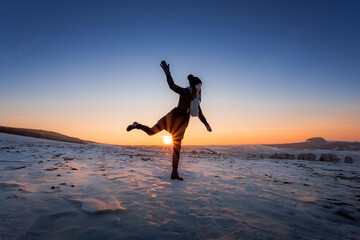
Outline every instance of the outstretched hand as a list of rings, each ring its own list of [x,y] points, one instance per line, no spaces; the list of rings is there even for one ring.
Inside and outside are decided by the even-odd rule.
[[[206,125],[207,130],[210,132],[212,132],[212,127],[211,129],[210,125]]]
[[[167,62],[163,60],[163,62],[162,60],[160,66],[161,66],[166,75],[170,75],[170,71],[169,64],[165,63]]]

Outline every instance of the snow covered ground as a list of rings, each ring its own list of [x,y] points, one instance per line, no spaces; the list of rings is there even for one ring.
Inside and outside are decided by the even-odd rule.
[[[189,146],[182,149],[179,172],[185,181],[170,180],[172,151],[164,147],[129,147],[94,144],[83,145],[31,138],[0,133],[0,239],[268,239],[360,239],[360,152],[310,151],[318,155],[322,153],[336,153],[342,160],[338,163],[298,160],[280,160],[257,157],[275,152],[283,152],[285,150],[253,145],[245,146]],[[351,156],[355,161],[351,164],[343,163],[344,156]],[[289,151],[296,155],[303,151]]]

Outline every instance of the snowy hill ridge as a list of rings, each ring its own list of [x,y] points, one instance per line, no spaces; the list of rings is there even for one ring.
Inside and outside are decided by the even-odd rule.
[[[17,135],[25,136],[44,139],[59,141],[67,142],[85,144],[90,142],[77,138],[64,135],[56,132],[41,130],[34,129],[18,128],[0,126],[0,132],[5,133]]]
[[[293,143],[277,144],[263,144],[263,146],[275,147],[282,148],[286,148],[302,150],[303,149],[325,149],[329,150],[350,151],[360,151],[360,143],[358,142],[335,141],[326,141],[324,138],[320,137],[314,137],[308,139],[304,142]]]

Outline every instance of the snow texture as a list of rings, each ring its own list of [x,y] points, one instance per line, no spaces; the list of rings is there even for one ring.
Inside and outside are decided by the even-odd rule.
[[[185,146],[182,150],[179,172],[185,181],[170,180],[172,150],[165,147],[127,146],[115,146],[100,144],[79,144],[59,142],[5,134],[0,134],[0,239],[206,239],[360,239],[360,152],[350,151],[311,150],[318,158],[322,154],[335,154],[340,158],[340,162],[326,162],[302,160],[269,159],[270,154],[286,152],[282,149],[257,145],[229,146]],[[289,150],[288,153],[298,155],[309,151]],[[355,160],[350,164],[343,161],[346,155]]]

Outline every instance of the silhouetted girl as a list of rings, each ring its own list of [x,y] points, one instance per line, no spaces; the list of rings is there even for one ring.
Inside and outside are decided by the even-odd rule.
[[[190,86],[186,88],[183,88],[176,85],[171,77],[169,65],[163,60],[160,65],[163,69],[166,75],[168,84],[171,90],[172,90],[180,95],[178,106],[176,107],[157,122],[152,128],[135,122],[127,127],[127,131],[130,131],[134,129],[141,129],[149,135],[153,135],[163,130],[165,130],[172,134],[173,144],[173,159],[171,179],[184,180],[178,174],[178,165],[180,156],[181,142],[184,136],[185,131],[188,125],[190,116],[198,116],[210,133],[212,130],[210,126],[207,122],[202,112],[200,106],[202,81],[198,78],[190,74],[188,78]]]

